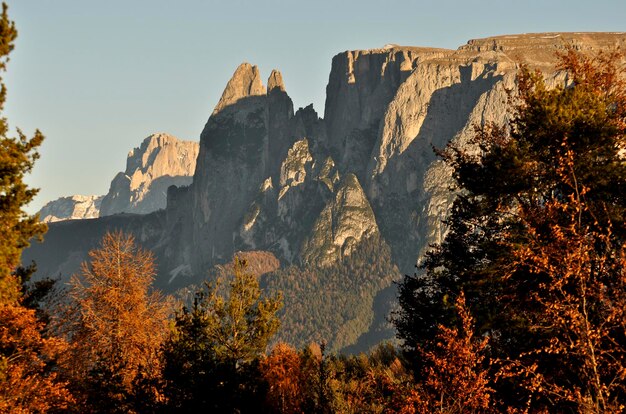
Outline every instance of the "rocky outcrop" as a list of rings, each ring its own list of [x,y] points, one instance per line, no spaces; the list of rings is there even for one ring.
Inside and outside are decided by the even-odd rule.
[[[46,204],[38,213],[41,221],[46,223],[66,220],[89,219],[98,217],[101,203],[103,196],[93,196],[73,195],[75,196],[63,197]]]
[[[260,80],[258,67],[245,63],[238,67],[225,89],[219,102],[205,126],[200,138],[200,147],[197,162],[197,173],[190,189],[193,229],[192,227],[193,269],[208,268],[211,264],[229,260],[236,249],[235,235],[243,217],[266,176],[266,166],[268,158],[267,97],[265,88]]]
[[[441,241],[446,232],[442,222],[455,196],[450,190],[451,173],[436,157],[432,149],[455,140],[468,148],[475,124],[506,122],[508,91],[515,88],[515,78],[522,63],[543,70],[551,85],[567,81],[555,67],[556,53],[570,47],[588,53],[626,45],[625,33],[548,33],[503,36],[473,40],[456,50],[410,47],[390,45],[380,49],[342,52],[333,58],[327,90],[324,120],[309,106],[295,112],[281,73],[274,69],[264,87],[258,67],[245,63],[237,67],[202,132],[193,182],[188,189],[171,190],[166,213],[166,230],[159,242],[171,263],[164,272],[185,268],[186,274],[199,274],[214,264],[229,260],[235,250],[270,250],[285,264],[329,259],[308,253],[319,239],[311,234],[328,224],[329,204],[336,200],[340,178],[352,177],[361,186],[383,239],[391,245],[393,256],[403,272],[412,272],[413,265],[431,244]],[[114,179],[109,193],[102,202],[102,215],[125,211],[143,212],[165,207],[163,200],[156,202],[149,194],[164,195],[169,184],[189,185],[195,152],[166,135],[154,135],[130,154],[126,171]],[[180,182],[171,182],[168,177],[186,175]],[[319,245],[337,241],[332,237]]]
[[[128,153],[125,172],[118,173],[112,181],[109,191],[103,198],[100,211],[101,216],[123,213],[145,214],[154,211],[165,208],[167,191],[169,186],[187,186],[191,184],[198,153],[198,143],[190,141],[182,141],[171,135],[163,133],[158,133],[145,138],[141,145]]]
[[[515,80],[522,64],[543,70],[549,85],[565,84],[568,80],[556,67],[556,53],[570,47],[585,53],[626,46],[626,33],[549,33],[494,37],[470,41],[456,50],[390,46],[380,49],[341,52],[332,61],[323,120],[310,105],[295,112],[281,73],[274,70],[264,87],[258,67],[245,63],[238,67],[201,133],[196,167],[191,186],[167,189],[167,209],[144,216],[125,215],[51,225],[52,243],[64,243],[63,233],[72,243],[68,248],[76,259],[88,244],[71,239],[73,234],[88,235],[88,228],[98,225],[98,235],[107,227],[127,228],[159,258],[159,285],[175,289],[205,276],[213,265],[229,262],[236,251],[270,251],[283,266],[323,267],[342,264],[341,259],[351,255],[368,239],[377,239],[391,247],[391,255],[402,273],[413,272],[415,263],[433,243],[441,241],[447,231],[443,223],[454,199],[450,169],[436,157],[433,148],[456,142],[471,152],[474,127],[488,122],[503,123],[507,121],[509,91],[515,91]],[[108,212],[129,211],[127,206],[157,208],[148,195],[165,193],[165,188],[155,191],[160,178],[188,168],[185,184],[190,184],[192,149],[183,166],[178,147],[163,136],[154,142],[150,138],[130,154],[127,170],[116,177],[101,209]],[[75,263],[58,252],[41,261],[31,247],[24,259],[37,261],[41,268],[64,269]],[[383,297],[394,298],[392,287]],[[305,303],[309,297],[297,297]]]
[[[301,254],[302,262],[308,265],[326,267],[350,255],[361,241],[379,232],[375,217],[365,194],[355,174],[347,174],[340,183],[334,196],[325,207],[315,222],[309,237],[303,244]]]
[[[336,55],[333,59],[327,89],[324,119],[327,126],[329,146],[332,155],[338,162],[341,169],[346,168],[355,172],[362,181],[376,139],[381,119],[389,103],[393,98],[399,86],[405,81],[420,62],[429,58],[441,57],[453,52],[443,49],[393,46],[389,45],[382,49],[349,51]]]

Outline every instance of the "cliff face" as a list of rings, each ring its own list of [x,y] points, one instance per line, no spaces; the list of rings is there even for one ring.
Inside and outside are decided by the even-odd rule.
[[[311,107],[301,109],[294,114],[292,100],[288,97],[281,73],[275,70],[269,76],[267,90],[261,82],[257,67],[243,63],[234,73],[201,136],[200,150],[194,182],[190,189],[192,212],[192,270],[197,271],[217,262],[229,260],[235,250],[271,250],[288,263],[301,261],[300,251],[304,240],[314,230],[313,225],[328,200],[334,196],[339,175],[333,160],[329,155],[326,126]],[[367,221],[374,217],[362,217]]]
[[[365,213],[348,227],[376,229],[391,246],[393,256],[403,272],[412,272],[413,265],[431,244],[441,241],[446,231],[441,223],[455,195],[449,191],[450,171],[435,157],[432,146],[441,148],[453,140],[466,144],[475,126],[488,122],[504,123],[507,117],[507,90],[513,90],[521,63],[543,70],[550,84],[564,83],[565,77],[555,69],[556,53],[571,47],[584,53],[626,46],[625,33],[547,33],[503,36],[473,40],[456,50],[393,46],[380,49],[342,52],[332,59],[323,120],[310,106],[295,112],[281,73],[273,70],[264,86],[258,67],[245,63],[237,68],[201,133],[199,148],[164,134],[154,134],[129,154],[126,171],[115,178],[102,202],[101,215],[123,212],[146,212],[165,207],[163,196],[170,185],[191,185],[188,189],[171,190],[166,213],[166,230],[158,243],[167,253],[165,273],[200,273],[215,263],[228,262],[235,250],[271,250],[285,263],[327,262],[338,259],[350,249],[328,247],[344,236],[324,234],[338,229],[336,221],[343,213],[334,210],[350,206],[338,204],[331,208],[348,176],[365,194],[361,201]],[[328,257],[312,251],[314,245],[327,250]]]
[[[145,138],[140,146],[130,151],[127,158],[125,172],[119,172],[112,180],[108,194],[101,196],[84,196],[78,195],[57,199],[46,204],[39,212],[41,220],[47,222],[75,219],[94,218],[123,213],[145,214],[166,208],[167,191],[170,186],[188,186],[192,183],[199,146],[197,142],[179,140],[170,134],[158,133]]]
[[[97,218],[99,215],[100,206],[103,196],[93,196],[73,195],[75,196],[63,197],[48,203],[39,211],[40,220],[47,223],[65,220],[71,220]]]
[[[446,232],[443,222],[456,195],[450,191],[451,171],[435,156],[432,147],[442,148],[453,140],[469,149],[475,125],[506,122],[508,91],[515,91],[515,79],[522,63],[542,70],[550,85],[564,84],[567,80],[556,68],[556,53],[570,47],[585,53],[626,46],[626,33],[545,33],[475,39],[456,50],[392,46],[366,51],[350,51],[338,54],[332,61],[323,120],[310,106],[295,111],[280,71],[273,71],[264,87],[258,67],[245,63],[238,67],[201,133],[199,149],[177,143],[169,136],[152,136],[130,154],[126,172],[118,174],[101,206],[104,213],[162,208],[149,194],[164,193],[170,184],[188,185],[197,153],[193,182],[188,187],[168,188],[166,210],[145,216],[124,216],[50,226],[55,241],[79,257],[89,243],[62,244],[74,234],[89,235],[88,227],[98,226],[98,236],[106,227],[126,228],[159,257],[159,285],[175,288],[205,276],[212,265],[229,262],[236,251],[271,251],[284,266],[339,268],[355,251],[368,252],[367,240],[379,239],[391,248],[391,256],[402,273],[409,273],[431,243],[441,242]],[[35,259],[41,268],[68,269],[73,262],[60,251],[39,260],[46,246],[30,248],[25,254],[25,260]],[[388,302],[394,297],[388,277],[376,285]],[[309,293],[292,298],[300,309],[308,309]],[[162,178],[174,175],[185,179],[175,183]]]
[[[354,174],[348,174],[341,180],[335,193],[321,212],[314,224],[309,238],[304,241],[300,255],[304,264],[326,267],[350,255],[361,241],[379,233],[375,217],[365,194]]]
[[[182,141],[171,135],[163,133],[157,133],[146,138],[139,147],[135,148],[128,153],[125,172],[118,173],[111,183],[109,191],[103,198],[100,212],[101,216],[124,213],[146,214],[166,207],[166,196],[168,187],[172,185],[179,186],[186,186],[191,184],[198,151],[198,143],[190,141]]]

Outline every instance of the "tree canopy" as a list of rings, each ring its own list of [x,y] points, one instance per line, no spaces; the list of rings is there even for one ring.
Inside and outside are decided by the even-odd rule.
[[[167,334],[168,301],[158,292],[150,290],[155,274],[154,255],[136,246],[133,236],[120,232],[105,234],[100,246],[89,253],[90,261],[83,263],[81,274],[71,277],[69,293],[71,300],[57,318],[58,331],[67,338],[70,346],[64,368],[76,384],[80,384],[83,389],[79,390],[91,402],[90,406],[96,411],[125,410],[126,399],[134,392],[135,382],[139,377],[153,378],[160,375],[160,360],[159,349]]]
[[[512,97],[513,109],[508,125],[485,125],[477,128],[471,147],[452,143],[440,153],[454,171],[458,195],[447,222],[449,229],[444,241],[427,255],[422,273],[406,277],[400,287],[400,309],[395,318],[396,327],[409,353],[432,345],[439,324],[451,327],[455,319],[453,303],[462,292],[476,321],[476,334],[491,337],[489,350],[492,361],[514,360],[524,366],[515,372],[526,374],[535,381],[533,387],[522,387],[519,378],[511,381],[501,378],[499,385],[508,395],[507,405],[523,405],[534,395],[536,406],[585,409],[582,405],[598,400],[613,380],[624,381],[622,368],[603,366],[605,375],[596,386],[591,386],[589,372],[579,369],[581,364],[593,371],[587,356],[592,348],[611,358],[623,361],[625,348],[623,303],[624,287],[621,260],[626,232],[626,165],[624,157],[626,130],[626,88],[623,76],[623,56],[617,53],[606,53],[591,57],[582,56],[571,50],[560,56],[563,84],[549,89],[541,74],[524,68],[518,78],[518,93]],[[613,398],[624,402],[624,390],[611,388]],[[607,335],[611,344],[594,342],[600,331]],[[573,348],[565,352],[562,343],[575,337]],[[602,321],[613,320],[610,328]],[[596,359],[595,370],[603,364]]]
[[[210,409],[214,412],[231,412],[235,411],[254,412],[259,409],[255,390],[259,385],[257,381],[260,377],[257,366],[258,358],[264,354],[271,338],[275,335],[279,327],[278,311],[282,306],[282,295],[278,294],[271,297],[262,297],[257,276],[248,271],[246,261],[235,256],[232,273],[227,290],[221,289],[219,280],[213,284],[207,283],[204,289],[197,292],[191,307],[183,307],[176,316],[174,329],[164,348],[164,377],[168,384],[166,392],[171,410],[185,412]]]
[[[46,224],[40,223],[36,215],[30,215],[24,211],[24,207],[31,201],[39,190],[31,188],[24,182],[24,176],[32,170],[34,163],[39,157],[37,150],[44,138],[40,131],[36,131],[33,137],[29,138],[18,130],[17,137],[9,137],[9,127],[7,119],[0,116],[0,277],[0,302],[12,301],[17,300],[20,280],[12,275],[20,263],[21,250],[29,246],[29,241],[34,237],[40,237],[47,229]],[[2,13],[0,17],[0,71],[5,71],[9,59],[8,55],[13,50],[17,32],[15,25],[8,17],[8,7],[3,2]],[[0,78],[0,111],[3,110],[7,92],[6,87]]]

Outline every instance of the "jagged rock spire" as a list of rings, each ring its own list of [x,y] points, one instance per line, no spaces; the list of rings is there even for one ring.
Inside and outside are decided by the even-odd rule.
[[[281,91],[285,92],[285,88],[284,83],[281,72],[275,69],[273,69],[268,79],[268,84],[267,89],[268,93],[277,88]]]
[[[265,95],[266,91],[261,79],[259,70],[257,66],[244,62],[238,67],[229,81],[218,103],[213,112],[214,115],[226,107],[233,104],[243,98],[254,96]]]

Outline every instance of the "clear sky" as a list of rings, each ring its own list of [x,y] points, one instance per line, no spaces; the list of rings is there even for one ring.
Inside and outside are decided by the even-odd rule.
[[[47,136],[34,170],[29,183],[42,189],[28,210],[35,212],[46,202],[61,196],[76,194],[105,194],[114,175],[125,168],[126,154],[152,132],[167,132],[184,139],[196,140],[228,80],[239,63],[246,61],[259,66],[265,79],[274,67],[282,71],[287,90],[297,108],[312,103],[321,116],[332,56],[344,50],[375,48],[390,43],[409,45],[456,48],[470,39],[503,34],[554,31],[626,31],[626,0],[498,0],[472,1],[448,0],[426,1],[392,0],[381,1],[353,0],[178,1],[144,0],[8,0],[10,17],[16,22],[19,35],[5,78],[9,93],[5,113],[12,127],[19,127],[29,134],[37,127]]]

